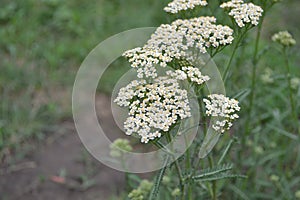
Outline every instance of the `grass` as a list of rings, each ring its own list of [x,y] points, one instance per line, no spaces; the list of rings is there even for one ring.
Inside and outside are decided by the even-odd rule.
[[[83,4],[78,0],[63,1],[55,0],[44,0],[40,1],[30,0],[17,1],[3,0],[0,10],[0,57],[1,61],[0,72],[0,93],[1,97],[0,112],[0,160],[7,159],[11,151],[15,152],[12,160],[21,157],[27,142],[33,139],[42,139],[52,133],[54,128],[62,121],[71,118],[70,96],[74,78],[81,62],[90,50],[107,37],[122,31],[137,27],[150,26],[156,26],[166,21],[167,15],[163,13],[162,8],[169,1],[113,0],[91,0]],[[289,1],[278,6],[267,16],[264,26],[263,36],[264,40],[259,49],[262,56],[258,66],[258,80],[254,108],[251,121],[251,133],[246,139],[246,147],[242,147],[239,143],[235,143],[227,160],[236,163],[235,170],[250,176],[245,180],[239,180],[235,182],[222,182],[218,186],[223,187],[221,199],[287,199],[293,199],[295,192],[299,190],[300,178],[300,149],[299,144],[300,136],[292,129],[293,123],[290,119],[291,111],[289,106],[287,84],[284,78],[285,69],[281,55],[277,50],[277,46],[271,43],[270,37],[274,32],[287,29],[291,31],[300,44],[300,36],[297,7],[299,2]],[[241,88],[250,89],[251,62],[242,58],[252,54],[254,46],[252,34],[246,42],[246,48],[240,47],[238,59],[234,60],[232,73],[227,83],[227,90],[229,97],[241,92]],[[126,65],[125,60],[120,58],[112,64],[101,81],[100,91],[109,93],[118,79],[126,69],[121,67]],[[289,57],[293,76],[300,77],[299,62],[300,62],[299,45],[291,53]],[[247,110],[242,110],[242,114],[233,134],[238,137],[239,141],[244,137],[243,133]],[[274,83],[264,83],[261,78],[266,66],[274,71]],[[213,153],[217,156],[230,140],[230,136],[224,136]],[[215,58],[217,64],[223,63],[232,49],[228,48],[226,54]],[[242,108],[249,105],[249,94],[247,89],[241,103]],[[300,109],[300,89],[293,91],[296,96],[298,116]],[[279,180],[270,179],[272,175],[278,176]],[[240,160],[238,153],[242,155]]]
[[[42,138],[58,122],[66,118],[71,118],[71,110],[70,103],[72,87],[77,70],[85,57],[97,44],[113,34],[132,28],[147,26],[155,26],[159,24],[161,18],[155,12],[160,10],[155,8],[161,6],[161,1],[154,4],[149,1],[143,3],[140,8],[137,0],[130,0],[126,4],[122,1],[99,1],[93,0],[83,4],[78,0],[73,0],[66,2],[52,0],[34,1],[36,0],[13,1],[5,0],[2,4],[0,11],[0,57],[1,61],[0,74],[1,109],[0,122],[0,161],[4,156],[4,152],[17,149],[22,142],[35,138]],[[107,71],[105,77],[110,77],[101,81],[101,91],[108,92],[112,90],[114,84],[122,74],[122,61],[114,63]],[[149,5],[154,6],[153,10],[148,9]],[[135,13],[128,16],[128,12]]]

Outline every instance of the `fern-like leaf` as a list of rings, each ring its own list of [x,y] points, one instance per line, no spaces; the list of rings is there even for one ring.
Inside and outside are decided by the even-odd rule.
[[[206,182],[219,180],[231,178],[247,178],[247,176],[238,174],[230,174],[226,172],[224,173],[220,173],[222,174],[215,175],[205,178],[198,179],[194,179],[195,181],[202,182]]]
[[[157,197],[161,183],[167,167],[167,164],[169,160],[169,156],[168,155],[165,161],[164,166],[162,169],[161,168],[157,176],[153,185],[152,190],[149,196],[149,200],[153,200],[157,199]]]
[[[220,165],[212,168],[208,168],[200,171],[200,175],[193,176],[192,178],[195,180],[204,178],[210,176],[216,175],[227,171],[232,170],[233,166],[232,164],[222,164],[224,165]]]

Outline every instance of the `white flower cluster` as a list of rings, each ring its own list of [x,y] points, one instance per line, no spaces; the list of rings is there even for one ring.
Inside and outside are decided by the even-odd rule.
[[[157,75],[156,70],[154,65],[159,65],[162,67],[166,67],[168,62],[170,62],[175,58],[180,58],[181,56],[185,56],[184,50],[188,50],[183,46],[183,35],[176,31],[177,26],[166,24],[162,24],[155,32],[147,42],[141,49],[140,47],[124,52],[123,56],[127,57],[133,68],[138,68],[138,77],[140,78],[147,77],[151,77],[155,78]]]
[[[231,1],[223,3],[222,3],[220,7],[223,8],[234,8],[238,7],[239,4],[243,4],[245,2],[242,0],[231,0]]]
[[[168,4],[164,9],[166,12],[174,14],[178,13],[180,11],[184,10],[193,9],[197,6],[205,6],[207,5],[207,1],[205,0],[174,0]]]
[[[177,79],[178,80],[185,80],[187,79],[187,75],[184,71],[177,69],[179,70],[172,71],[170,70],[166,72],[166,74],[173,78]]]
[[[283,45],[284,46],[292,46],[296,44],[296,41],[288,31],[281,31],[277,33],[272,36],[272,40],[275,42],[279,42],[278,43]]]
[[[195,47],[199,49],[203,53],[207,52],[206,48],[212,47],[216,48],[223,45],[231,44],[234,38],[232,37],[233,31],[230,27],[221,25],[216,25],[216,18],[212,16],[208,16],[204,17],[201,17],[184,20],[180,19],[176,20],[172,24],[178,27],[178,31],[185,34],[186,46],[189,47]]]
[[[126,139],[119,138],[114,141],[114,142],[110,144],[110,151],[111,149],[110,154],[111,156],[116,158],[121,157],[126,153],[132,151],[133,148],[132,147],[130,144],[130,141]]]
[[[291,80],[291,87],[296,90],[297,89],[300,87],[300,78],[296,77],[293,77]]]
[[[240,109],[240,108],[238,104],[239,102],[238,101],[234,99],[230,99],[221,94],[212,94],[207,97],[209,98],[203,100],[205,104],[206,110],[206,115],[210,116],[217,117],[217,121],[211,126],[217,131],[223,133],[231,128],[233,120],[234,120],[240,117],[236,114]]]
[[[202,74],[198,68],[192,67],[183,67],[182,70],[186,72],[188,77],[189,77],[192,82],[195,82],[200,85],[201,84],[209,80],[211,79],[209,78],[211,77],[207,76],[202,75]]]
[[[231,0],[231,1],[223,3],[220,7],[223,8],[229,8],[230,10],[229,15],[233,17],[238,25],[240,27],[244,27],[246,23],[250,23],[255,26],[259,24],[259,20],[262,15],[263,11],[263,9],[259,6],[255,5],[252,3],[244,3],[243,0]]]
[[[265,72],[261,74],[261,79],[263,83],[267,84],[274,83],[274,79],[273,77],[274,73],[272,69],[268,68],[267,68],[263,71]]]
[[[208,76],[202,75],[202,74],[198,68],[190,66],[186,66],[188,67],[182,67],[182,70],[178,70],[180,69],[173,71],[167,71],[166,74],[178,80],[185,80],[189,78],[191,82],[194,82],[200,85],[209,80],[210,80],[210,77]]]
[[[165,132],[169,131],[170,127],[177,122],[177,120],[186,118],[191,116],[188,98],[186,90],[181,89],[176,79],[171,79],[166,76],[161,76],[154,79],[154,83],[148,83],[144,80],[135,80],[125,87],[120,90],[115,101],[119,106],[129,107],[129,116],[124,123],[124,127],[127,135],[131,135],[137,133],[141,138],[141,143],[146,143],[153,139],[161,137],[161,131]]]
[[[199,17],[185,20],[179,19],[170,24],[164,24],[159,27],[144,46],[141,48],[136,48],[125,52],[123,56],[127,57],[133,68],[138,68],[138,78],[151,77],[155,78],[157,75],[156,70],[154,65],[158,64],[163,67],[167,66],[167,63],[172,61],[174,59],[186,58],[187,60],[192,59],[187,53],[188,48],[197,48],[202,54],[207,52],[206,48],[213,47],[217,47],[224,45],[231,44],[234,38],[232,37],[233,31],[230,27],[221,25],[216,25],[216,17]]]

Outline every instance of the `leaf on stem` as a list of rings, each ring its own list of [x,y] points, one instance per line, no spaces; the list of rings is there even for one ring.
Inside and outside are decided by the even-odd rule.
[[[207,133],[206,137],[205,137],[200,149],[199,154],[199,158],[203,158],[207,156],[216,144],[218,141],[221,134],[215,131],[211,128],[210,127]]]
[[[160,170],[153,185],[153,187],[149,197],[149,200],[153,200],[157,199],[158,191],[159,193],[159,188],[161,184],[163,177],[167,167],[167,164],[169,160],[170,156],[167,156],[167,157],[164,164],[163,168],[161,169]]]
[[[221,174],[215,175],[210,177],[198,179],[195,179],[195,181],[202,182],[206,182],[219,180],[231,178],[247,178],[247,176],[238,174],[222,173]]]
[[[212,168],[207,168],[200,171],[200,175],[193,176],[193,178],[194,180],[201,179],[206,177],[215,175],[226,172],[227,171],[232,170],[233,166],[232,164],[222,164],[224,165],[220,165]]]

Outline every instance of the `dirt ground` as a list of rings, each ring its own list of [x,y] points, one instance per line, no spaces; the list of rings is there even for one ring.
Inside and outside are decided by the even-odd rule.
[[[115,170],[108,168],[93,158],[84,148],[76,132],[73,122],[70,120],[61,125],[61,129],[60,133],[54,133],[52,137],[48,138],[43,145],[39,145],[22,159],[12,166],[0,166],[0,200],[13,200],[17,199],[28,200],[66,200],[70,199],[75,200],[107,200],[111,195],[121,193],[124,187],[124,174]],[[97,111],[100,121],[110,133],[113,138],[117,138],[121,131],[115,126],[110,109],[110,99],[104,95],[98,95],[96,103]]]

